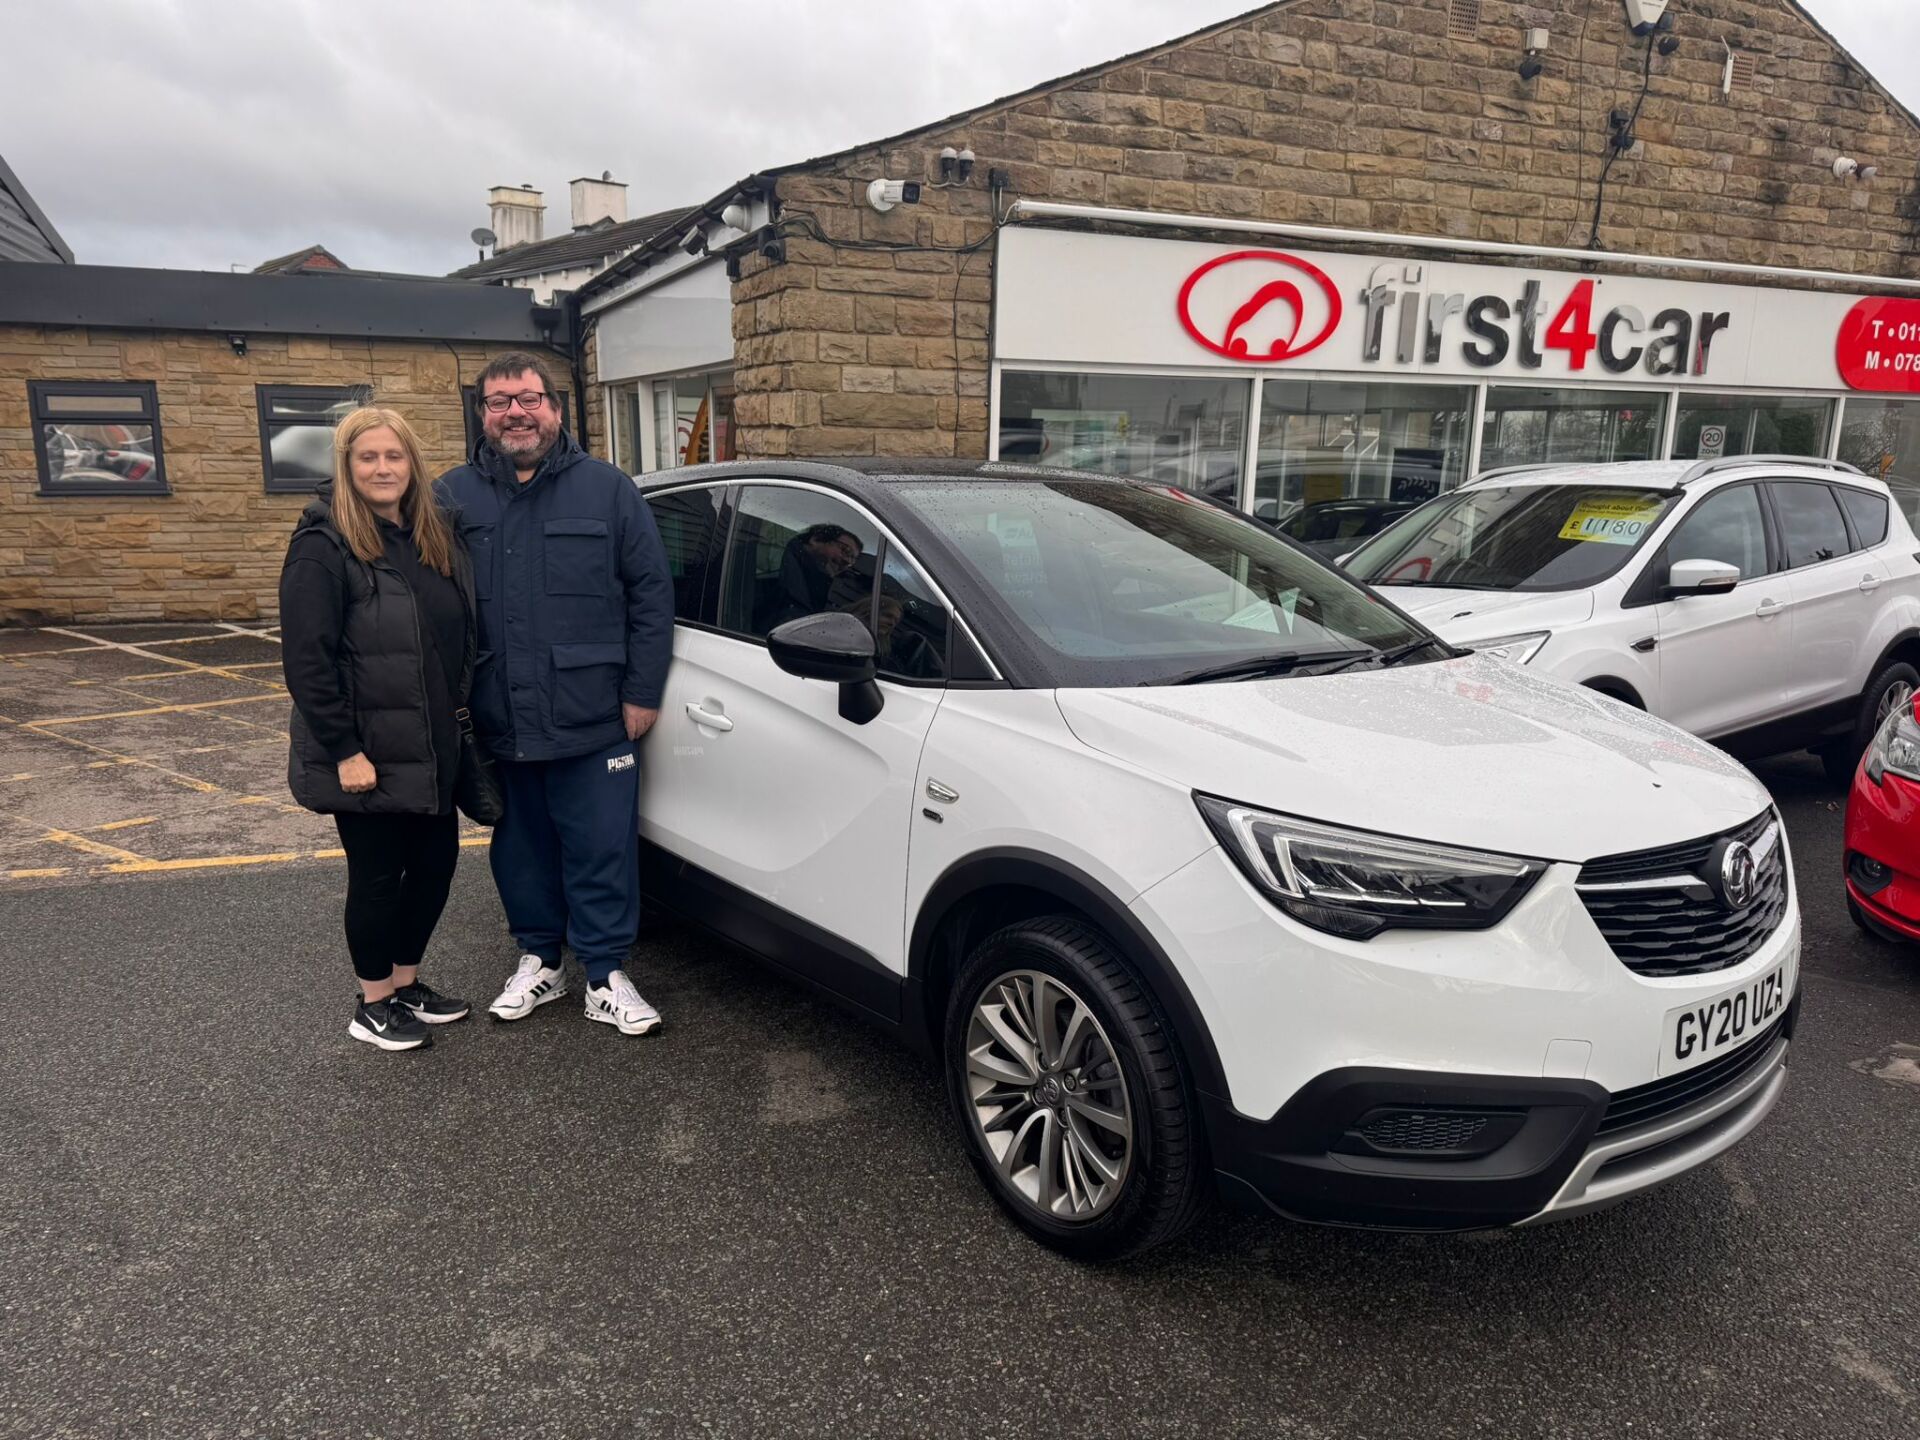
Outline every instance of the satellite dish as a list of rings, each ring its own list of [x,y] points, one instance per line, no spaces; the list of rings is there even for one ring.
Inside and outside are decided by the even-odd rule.
[[[494,232],[482,226],[470,232],[470,241],[483,248],[497,245],[497,237]]]

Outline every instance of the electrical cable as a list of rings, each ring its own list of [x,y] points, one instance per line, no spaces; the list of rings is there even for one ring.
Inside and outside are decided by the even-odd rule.
[[[1643,71],[1643,84],[1627,122],[1610,140],[1610,151],[1601,168],[1596,190],[1595,207],[1587,248],[1595,250],[1600,248],[1600,231],[1607,178],[1614,163],[1623,152],[1623,146],[1618,142],[1624,139],[1630,141],[1651,85],[1651,67],[1654,54],[1655,35],[1649,32]]]

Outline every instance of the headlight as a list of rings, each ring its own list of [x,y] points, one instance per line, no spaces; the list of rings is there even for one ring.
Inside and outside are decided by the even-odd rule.
[[[1866,759],[1866,774],[1877,786],[1888,773],[1920,783],[1920,699],[1912,704],[1899,706],[1887,717],[1868,748]]]
[[[1491,655],[1523,665],[1529,662],[1539,651],[1550,637],[1551,632],[1527,632],[1475,643],[1470,648],[1478,653]]]
[[[1291,818],[1197,793],[1196,802],[1222,845],[1260,891],[1289,915],[1318,930],[1364,940],[1387,928],[1438,929],[1486,929],[1502,920],[1546,870],[1544,862],[1398,839]]]

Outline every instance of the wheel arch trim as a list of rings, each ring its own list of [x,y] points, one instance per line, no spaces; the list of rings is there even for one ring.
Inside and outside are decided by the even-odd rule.
[[[1083,914],[1116,942],[1171,1026],[1195,1090],[1224,1099],[1229,1095],[1218,1051],[1198,1005],[1177,967],[1132,910],[1098,881],[1058,857],[1014,846],[982,850],[953,863],[931,886],[916,912],[908,952],[908,1023],[926,1025],[925,1043],[937,1053],[939,1026],[926,1015],[935,961],[934,940],[957,906],[985,890],[1016,887],[1040,892]]]

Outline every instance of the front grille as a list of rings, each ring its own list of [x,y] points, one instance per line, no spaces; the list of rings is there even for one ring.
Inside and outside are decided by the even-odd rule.
[[[1596,1133],[1596,1138],[1648,1124],[1706,1100],[1741,1081],[1763,1062],[1781,1033],[1784,1016],[1759,1035],[1725,1055],[1673,1076],[1613,1094]]]
[[[1584,866],[1577,883],[1583,904],[1617,956],[1630,970],[1647,977],[1691,976],[1728,968],[1752,957],[1779,926],[1786,912],[1788,890],[1784,836],[1775,830],[1779,822],[1771,810],[1733,831],[1647,851],[1598,859]],[[1743,841],[1757,852],[1769,844],[1758,863],[1753,896],[1745,906],[1733,909],[1722,897],[1718,878],[1709,872],[1721,840]],[[1690,876],[1695,883],[1686,887],[1657,883]]]
[[[1366,1124],[1357,1132],[1379,1150],[1426,1152],[1456,1150],[1465,1147],[1489,1122],[1484,1115],[1437,1112],[1400,1112],[1387,1115]]]

